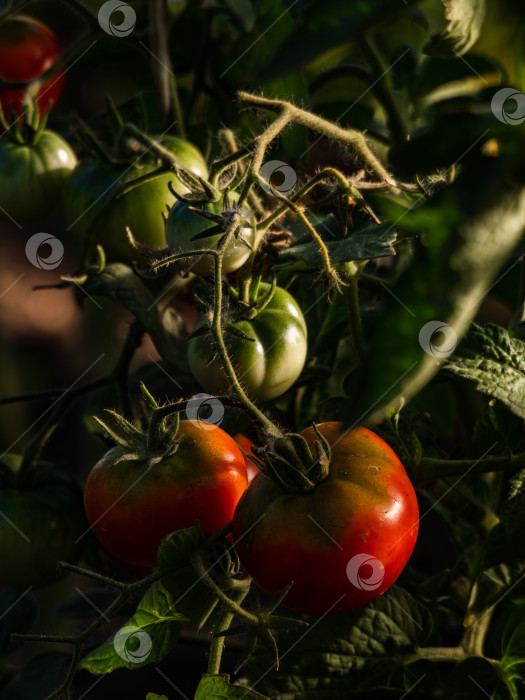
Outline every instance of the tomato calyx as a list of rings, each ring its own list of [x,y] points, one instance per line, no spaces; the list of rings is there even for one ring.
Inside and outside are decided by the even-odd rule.
[[[313,490],[319,484],[328,478],[331,458],[331,449],[327,440],[320,432],[314,422],[313,427],[317,436],[315,443],[315,456],[312,452],[305,438],[301,434],[290,433],[274,440],[272,447],[253,448],[254,454],[262,460],[262,464],[248,455],[260,468],[263,473],[274,481],[283,490],[292,492],[307,493]]]
[[[159,411],[159,406],[142,382],[141,391],[144,400],[143,409],[146,420],[146,429],[142,430],[117,412],[106,409],[107,419],[103,421],[95,415],[93,418],[124,452],[115,463],[127,460],[141,460],[146,462],[150,468],[164,459],[175,454],[179,446],[180,442],[176,439],[180,423],[179,413],[175,413],[169,424],[167,415]]]
[[[0,125],[2,129],[2,136],[5,136],[8,140],[16,145],[27,146],[33,146],[37,144],[45,130],[50,110],[52,105],[50,103],[41,118],[35,103],[28,107],[24,113],[24,119],[19,118],[10,106],[7,118],[3,110],[0,105]]]

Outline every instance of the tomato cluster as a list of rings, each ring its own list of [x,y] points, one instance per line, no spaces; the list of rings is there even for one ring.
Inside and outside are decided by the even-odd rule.
[[[64,78],[62,67],[47,75],[61,56],[55,34],[40,22],[22,16],[0,23],[0,76],[7,81],[30,81],[47,74],[35,93],[29,87],[0,90],[5,134],[0,142],[0,209],[8,219],[42,218],[60,201],[64,222],[84,244],[84,265],[93,261],[96,245],[105,251],[98,262],[134,265],[146,286],[153,276],[152,261],[173,258],[175,272],[186,279],[202,309],[188,344],[188,364],[196,383],[215,396],[226,396],[232,388],[256,412],[252,402],[274,402],[295,387],[308,358],[308,334],[303,312],[289,290],[277,285],[267,248],[261,254],[262,226],[245,193],[233,186],[234,178],[207,180],[210,175],[205,158],[192,143],[172,135],[135,141],[121,124],[114,144],[105,151],[90,131],[83,135],[93,154],[78,162],[72,147],[59,135],[47,130],[37,116],[58,99]],[[303,446],[302,458],[293,449],[283,457],[278,448],[289,438],[260,433],[261,449],[242,433],[233,438],[218,426],[202,421],[173,419],[171,430],[164,424],[160,433],[153,428],[156,408],[150,405],[149,427],[143,432],[120,416],[115,446],[100,459],[87,477],[83,504],[91,529],[103,548],[126,570],[140,575],[156,566],[158,546],[165,537],[198,521],[207,535],[232,523],[232,537],[242,565],[266,594],[275,595],[289,587],[283,603],[298,612],[320,615],[340,613],[365,604],[383,593],[396,580],[409,559],[417,536],[418,508],[414,490],[397,456],[378,436],[362,427],[347,431],[340,423],[327,422],[292,437]],[[56,560],[78,558],[84,525],[76,486],[45,464],[17,481],[18,458],[13,458],[1,467],[0,512],[18,522],[27,535],[27,546],[16,540],[15,531],[3,522],[0,528],[0,548],[14,564],[0,581],[10,586],[43,585],[56,579]],[[31,119],[21,118],[12,131],[4,115],[31,110],[30,98],[37,100]],[[213,303],[197,297],[212,286],[216,295]],[[291,488],[288,474],[309,488]],[[215,279],[217,271],[229,278]],[[324,471],[316,469],[322,459]]]

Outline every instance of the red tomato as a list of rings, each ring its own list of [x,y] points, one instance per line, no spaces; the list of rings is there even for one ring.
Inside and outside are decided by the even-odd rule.
[[[248,477],[248,483],[250,483],[256,475],[260,473],[260,470],[248,456],[249,454],[252,458],[256,459],[251,449],[254,444],[247,436],[241,433],[237,433],[233,438],[243,453],[245,460]]]
[[[62,50],[57,38],[50,28],[40,21],[27,16],[19,15],[8,19],[0,23],[0,77],[5,80],[15,82],[36,79],[53,66],[62,54]],[[36,97],[40,115],[46,110],[51,100],[55,105],[63,89],[65,70],[61,69],[44,82],[39,88]],[[4,88],[0,90],[0,104],[6,117],[10,106],[18,115],[22,114],[24,99],[30,89],[30,85],[26,88]]]
[[[182,421],[176,439],[181,442],[176,452],[150,467],[145,459],[130,458],[125,448],[119,446],[109,450],[94,467],[87,478],[84,495],[85,510],[95,536],[106,550],[124,567],[131,571],[154,567],[160,541],[173,531],[193,526],[198,518],[205,533],[212,533],[230,522],[239,499],[247,486],[247,475],[243,456],[233,439],[220,428],[205,429],[190,421]]]
[[[233,521],[233,535],[241,562],[260,587],[272,596],[292,584],[283,604],[298,612],[320,615],[341,613],[355,609],[382,595],[395,581],[405,566],[414,548],[418,530],[418,505],[413,487],[400,461],[390,447],[374,433],[361,427],[345,432],[341,423],[331,422],[317,426],[333,449],[329,476],[308,493],[285,492],[263,473],[253,481],[239,502]],[[316,435],[312,427],[302,433],[314,455]]]

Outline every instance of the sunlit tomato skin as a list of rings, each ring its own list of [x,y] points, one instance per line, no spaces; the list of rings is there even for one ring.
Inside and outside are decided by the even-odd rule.
[[[260,587],[270,595],[274,595],[293,583],[284,600],[284,605],[298,612],[317,615],[338,614],[358,608],[382,595],[397,579],[412,553],[418,533],[418,505],[413,487],[400,461],[390,447],[374,433],[361,427],[345,432],[341,423],[329,422],[316,426],[331,444],[332,454],[329,477],[307,494],[284,492],[262,472],[250,485],[238,504],[233,521],[233,536],[241,562]],[[315,431],[310,427],[302,433],[314,452]]]
[[[205,533],[212,533],[230,522],[239,499],[247,486],[247,474],[243,456],[233,439],[218,427],[202,422],[182,421],[176,439],[181,442],[175,454],[150,467],[142,460],[121,459],[125,454],[124,448],[116,447],[107,452],[88,475],[84,493],[85,510],[95,535],[104,548],[122,564],[149,569],[155,565],[158,546],[163,538],[174,531],[193,526],[198,519]]]
[[[122,196],[109,202],[99,220],[88,247],[92,252],[97,244],[102,244],[108,261],[130,263],[135,260],[145,264],[147,260],[134,250],[127,237],[126,227],[130,228],[136,240],[144,246],[155,249],[165,248],[165,222],[163,218],[177,201],[168,187],[169,182],[177,193],[184,194],[189,191],[172,172],[160,174],[149,180],[145,180]],[[132,165],[109,164],[90,159],[84,160],[76,167],[64,192],[63,198],[65,219],[73,234],[79,236],[85,235],[105,196],[158,168],[158,163],[152,158],[145,156]],[[181,164],[197,176],[207,177],[207,168],[203,156],[195,146],[189,142],[174,136],[166,135],[159,139],[160,143],[177,157]]]
[[[18,14],[0,23],[0,77],[6,81],[19,82],[35,79],[53,67],[62,54],[60,43],[50,28],[38,20]],[[65,71],[61,68],[40,86],[36,95],[39,112],[41,116],[50,103],[56,104],[63,88]],[[0,88],[0,104],[7,117],[10,106],[19,116],[22,112],[24,100],[31,87],[23,88]]]
[[[225,334],[226,347],[238,378],[250,397],[258,401],[268,401],[279,396],[289,389],[302,372],[307,354],[307,330],[302,312],[294,298],[284,289],[277,287],[269,303],[252,319],[243,319],[232,323],[236,328],[250,337],[253,341],[231,334]],[[217,355],[210,363],[210,336],[199,336],[189,341],[188,356],[191,371],[206,392],[217,395],[228,391],[228,382]],[[264,297],[271,285],[261,282],[259,289],[260,295]],[[208,321],[203,318],[197,324],[196,328]]]
[[[29,145],[14,143],[6,139],[0,140],[0,219],[23,221],[41,218],[50,212],[59,202],[62,191],[77,163],[76,156],[66,141],[52,131],[45,130],[35,144]]]
[[[251,449],[254,444],[252,440],[242,433],[239,433],[234,436],[234,439],[244,455],[248,478],[248,484],[260,473],[260,468],[254,463],[253,459],[257,459]]]

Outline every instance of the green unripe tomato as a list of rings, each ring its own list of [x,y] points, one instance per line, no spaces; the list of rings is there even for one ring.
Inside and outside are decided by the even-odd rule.
[[[215,227],[216,223],[192,211],[187,204],[178,202],[170,211],[166,224],[166,242],[174,254],[198,250],[216,249],[222,233],[213,234],[206,238],[191,240],[197,235],[210,228]],[[257,235],[254,218],[248,205],[243,205],[241,210],[249,224],[241,229],[240,236],[235,237],[230,241],[223,258],[223,273],[233,272],[241,267],[248,258],[251,252],[250,247],[245,244],[242,239],[248,242],[250,246],[254,246]],[[188,258],[186,267],[196,274],[204,276],[212,276],[214,269],[214,262],[212,256],[204,255],[200,258],[196,257]],[[218,215],[223,212],[224,204],[224,196],[217,201],[195,205],[199,209]],[[239,199],[238,193],[232,191],[229,195],[230,200],[234,205]]]
[[[225,340],[229,356],[239,380],[251,398],[261,401],[268,401],[281,395],[296,381],[303,369],[307,352],[307,330],[302,311],[292,296],[282,288],[277,287],[269,303],[252,319],[242,319],[232,325],[255,340],[251,341],[231,334],[225,334]],[[216,395],[228,391],[228,382],[218,355],[210,363],[210,336],[198,336],[189,342],[189,363],[192,372],[205,391]],[[262,283],[259,289],[261,297],[270,290],[270,285]],[[206,323],[204,318],[197,323],[197,328]]]
[[[35,144],[29,145],[14,143],[6,139],[0,140],[0,218],[6,220],[12,219],[23,221],[41,218],[49,213],[59,201],[62,190],[77,162],[76,156],[68,144],[56,133],[45,130]]]
[[[108,261],[129,263],[133,260],[144,262],[142,256],[133,249],[127,237],[126,226],[130,228],[135,238],[140,244],[153,249],[165,248],[165,222],[163,217],[177,200],[168,187],[169,182],[177,193],[186,194],[188,190],[173,173],[169,172],[157,176],[140,184],[119,198],[109,202],[98,224],[90,246],[92,250],[96,244],[102,244]],[[154,159],[143,157],[131,166],[113,165],[89,159],[79,164],[72,175],[70,183],[65,192],[64,205],[67,223],[74,234],[85,235],[104,194],[109,194],[113,188],[122,186],[158,168],[158,164]],[[196,147],[184,140],[173,136],[163,136],[159,142],[177,157],[181,164],[197,176],[208,177],[207,167],[203,157]]]

